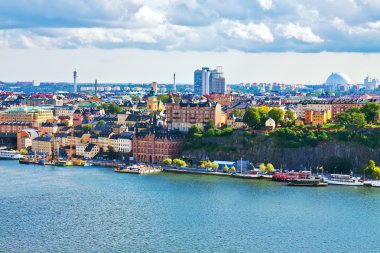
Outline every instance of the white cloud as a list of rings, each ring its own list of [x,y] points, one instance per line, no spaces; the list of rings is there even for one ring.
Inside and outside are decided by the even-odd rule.
[[[369,22],[367,23],[368,27],[372,28],[373,29],[380,29],[380,21],[375,21],[377,22]]]
[[[25,47],[29,48],[44,47],[62,47],[79,48],[83,47],[120,48],[134,48],[166,50],[190,50],[203,51],[238,50],[251,52],[272,51],[295,51],[308,52],[335,51],[380,52],[380,22],[379,17],[380,1],[374,0],[224,0],[222,5],[219,0],[53,0],[32,0],[0,1],[0,47]],[[339,43],[343,38],[346,43]]]
[[[130,20],[134,23],[131,23],[133,24],[128,26],[134,26],[151,27],[165,23],[166,19],[164,14],[159,11],[151,9],[151,8],[147,6],[143,6],[132,16],[134,17]]]
[[[229,37],[237,38],[239,39],[253,41],[258,41],[268,43],[274,42],[274,38],[269,28],[265,24],[261,23],[257,24],[250,22],[248,24],[244,24],[238,21],[222,20],[220,27]]]
[[[290,23],[286,24],[278,24],[276,29],[280,36],[290,39],[292,38],[301,41],[309,43],[320,43],[324,41],[323,39],[322,39],[317,35],[313,33],[310,27],[306,26],[301,26],[293,23]]]
[[[263,10],[270,10],[272,7],[272,0],[257,0],[258,3]]]

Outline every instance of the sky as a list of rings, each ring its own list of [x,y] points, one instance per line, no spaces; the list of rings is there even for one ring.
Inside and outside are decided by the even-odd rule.
[[[78,70],[79,82],[92,82],[95,78],[102,82],[171,82],[174,71],[179,83],[193,83],[193,70],[204,66],[223,66],[227,83],[254,82],[322,83],[331,72],[346,72],[354,82],[360,83],[366,75],[380,78],[380,0],[175,0],[0,0],[0,81],[32,80],[51,81],[71,81],[74,67]]]

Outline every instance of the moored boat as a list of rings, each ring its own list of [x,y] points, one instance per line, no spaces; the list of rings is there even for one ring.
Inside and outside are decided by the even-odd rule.
[[[0,150],[0,159],[19,160],[18,159],[22,158],[22,155],[16,151],[12,151]]]
[[[304,186],[315,187],[328,186],[328,183],[324,182],[323,178],[317,177],[311,177],[313,178],[301,179],[293,179],[289,181],[288,185],[291,186]]]
[[[365,186],[370,187],[380,187],[380,180],[368,180],[370,181],[366,181],[362,184]]]
[[[34,162],[30,159],[28,158],[20,158],[19,161],[20,164],[30,164]]]
[[[293,172],[295,171],[287,172],[283,172],[277,171],[272,177],[272,179],[273,181],[288,182],[295,179],[306,179],[311,178],[311,172],[309,171],[303,171]]]
[[[363,186],[364,184],[364,182],[359,179],[361,178],[357,177],[353,177],[352,175],[340,174],[331,174],[331,178],[326,180],[326,181],[328,184],[337,185],[356,186]]]

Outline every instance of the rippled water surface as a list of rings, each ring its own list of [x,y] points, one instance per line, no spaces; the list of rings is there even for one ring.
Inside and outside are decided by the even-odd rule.
[[[273,182],[193,175],[184,175],[164,173],[153,175],[135,175],[114,173],[111,169],[94,167],[57,167],[26,165],[21,165],[13,161],[0,161],[0,252],[380,252],[380,189],[367,189],[358,187],[294,188]]]

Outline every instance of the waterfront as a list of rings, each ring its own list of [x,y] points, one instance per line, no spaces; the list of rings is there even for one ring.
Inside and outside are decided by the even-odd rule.
[[[27,165],[20,165],[15,161],[0,161],[0,252],[205,252],[377,252],[380,246],[380,189],[360,187],[295,188],[264,180],[249,180],[210,176],[164,173],[149,175],[115,174],[111,168],[89,167],[58,167]]]

